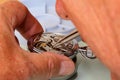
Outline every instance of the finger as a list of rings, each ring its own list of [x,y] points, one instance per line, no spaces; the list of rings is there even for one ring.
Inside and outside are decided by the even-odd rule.
[[[116,75],[113,73],[111,73],[111,80],[119,80],[120,78]]]
[[[15,39],[19,46],[19,41],[17,37],[15,35]]]
[[[69,19],[69,17],[67,13],[64,8],[63,4],[62,4],[61,0],[57,0],[56,3],[56,11],[59,16],[64,19]]]
[[[40,24],[35,18],[35,16],[34,18],[25,6],[27,12],[26,13],[26,17],[24,19],[23,23],[18,27],[17,28],[18,31],[27,39],[28,39],[32,36],[38,33],[41,33],[42,35],[43,30],[42,26]],[[20,13],[21,13],[21,12],[20,11]]]
[[[43,29],[39,22],[33,17],[29,11],[28,12],[26,15],[24,22],[18,27],[17,28],[18,31],[27,39],[28,39],[34,35],[40,33],[42,34],[43,33]]]
[[[57,54],[53,53],[46,52],[46,53],[37,54],[33,54],[29,55],[30,57],[30,59],[34,65],[34,68],[35,66],[37,71],[36,75],[39,75],[41,80],[45,80],[49,79],[53,77],[63,76],[68,75],[74,72],[75,67],[74,64],[71,59],[68,58],[62,55]]]
[[[0,6],[3,12],[4,12],[5,19],[4,23],[5,22],[10,25],[8,26],[12,29],[16,29],[27,39],[28,39],[33,35],[37,33],[42,33],[43,31],[42,27],[41,26],[38,21],[34,18],[25,6],[21,3],[15,0],[11,0],[7,1],[1,4],[1,6]]]

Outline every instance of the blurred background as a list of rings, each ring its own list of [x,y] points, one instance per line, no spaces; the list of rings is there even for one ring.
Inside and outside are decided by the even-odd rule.
[[[72,22],[68,20],[64,20],[59,17],[56,12],[55,8],[55,4],[56,0],[20,0],[20,2],[22,2],[29,10],[35,18],[39,21],[43,28],[45,32],[50,32],[66,34],[70,33],[75,27],[73,23]],[[79,65],[77,70],[78,74],[76,78],[74,79],[69,79],[72,80],[111,80],[110,75],[110,73],[108,69],[97,59],[92,60],[82,57],[81,54],[78,54],[77,57],[77,65]],[[15,31],[15,35],[16,35],[20,43],[20,45],[23,49],[27,50],[27,41],[18,33],[20,32]],[[80,40],[80,42],[77,42],[81,45],[85,45],[87,44],[83,44]]]

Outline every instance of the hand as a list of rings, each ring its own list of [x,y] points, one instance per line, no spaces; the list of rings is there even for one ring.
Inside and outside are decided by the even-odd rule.
[[[57,0],[56,7],[58,13],[61,17],[66,19],[65,15],[66,17],[66,14],[71,21],[72,19],[72,21],[78,30],[80,34],[80,35],[85,42],[89,45],[96,56],[109,68],[112,74],[112,79],[115,80],[120,80],[120,1],[118,0],[74,0]]]
[[[19,2],[14,0],[10,0],[0,4],[0,80],[47,80],[53,77],[55,77],[67,75],[71,74],[74,70],[74,63],[68,58],[64,56],[48,52],[40,54],[32,53],[25,51],[19,47],[19,45],[16,40],[14,34],[14,30],[16,29],[27,39],[28,39],[35,34],[44,32],[41,26],[37,21],[29,12],[25,6]]]

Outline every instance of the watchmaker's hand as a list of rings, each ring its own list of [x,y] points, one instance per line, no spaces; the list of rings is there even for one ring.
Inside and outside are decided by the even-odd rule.
[[[108,67],[112,74],[112,80],[120,80],[120,0],[57,0],[56,6],[57,12],[61,17],[66,19],[65,15],[66,16],[67,15],[72,22],[73,22],[80,34],[80,35],[85,42],[89,45],[93,52],[100,60],[101,61]]]
[[[29,12],[25,6],[17,1],[13,0],[9,0],[5,2],[0,4],[0,80],[47,80],[53,77],[64,76],[62,75],[67,75],[71,74],[74,70],[74,63],[68,58],[64,56],[52,53],[47,52],[42,54],[35,54],[25,51],[19,47],[19,46],[14,36],[14,30],[16,29],[27,39],[28,39],[32,36],[37,33],[42,33],[43,31],[42,27],[41,26],[37,21]]]

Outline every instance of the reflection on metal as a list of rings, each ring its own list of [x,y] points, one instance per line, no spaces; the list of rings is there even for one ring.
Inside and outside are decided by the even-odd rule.
[[[57,41],[61,39],[61,38],[65,36],[57,33],[56,34],[54,33],[55,34],[51,33],[45,33],[43,34],[40,36],[41,35],[36,36],[32,43],[33,46],[32,51],[39,53],[42,52],[46,52],[47,51],[56,53],[64,55],[68,57],[73,58],[77,55],[76,54],[78,48],[78,44],[76,40],[72,40],[62,44],[55,47],[53,45],[57,43]]]
[[[44,33],[41,35],[42,34],[37,34],[37,35],[34,39],[32,43],[31,43],[33,47],[32,48],[32,49],[29,48],[31,51],[39,53],[41,52],[45,52],[47,51],[56,53],[64,55],[71,58],[72,59],[78,54],[76,53],[80,53],[81,55],[90,59],[95,59],[96,57],[92,52],[88,46],[82,46],[81,48],[79,44],[78,46],[78,42],[74,39],[65,43],[63,43],[59,45],[54,47],[54,45],[58,43],[58,41],[62,39],[64,36],[64,35],[57,33]]]
[[[92,52],[88,46],[84,46],[86,47],[79,47],[78,52],[79,53],[84,57],[86,57],[90,59],[95,59],[96,57]]]

